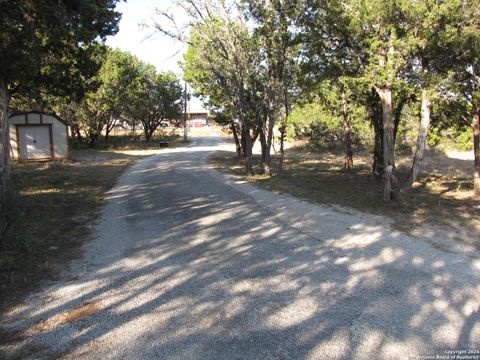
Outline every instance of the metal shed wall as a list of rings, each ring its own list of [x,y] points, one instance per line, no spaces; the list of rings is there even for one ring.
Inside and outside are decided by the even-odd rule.
[[[20,148],[22,139],[19,138],[19,128],[24,127],[46,126],[50,128],[51,144],[51,154],[48,158],[69,158],[68,125],[56,115],[37,112],[27,112],[25,113],[18,113],[14,114],[9,117],[9,132],[11,153],[11,157],[16,160],[22,160],[20,157]]]

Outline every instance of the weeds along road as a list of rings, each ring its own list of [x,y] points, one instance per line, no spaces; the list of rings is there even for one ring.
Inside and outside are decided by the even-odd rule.
[[[206,157],[214,150],[227,147],[220,138],[198,138],[188,147],[169,150],[142,160],[128,170],[110,192],[101,219],[96,226],[96,237],[86,245],[84,258],[74,263],[59,282],[51,284],[3,317],[0,325],[9,331],[22,330],[23,341],[5,349],[3,356],[7,358],[17,355],[28,358],[104,359],[407,359],[417,355],[443,355],[450,350],[480,349],[480,262],[478,253],[443,250],[450,234],[441,238],[413,238],[391,230],[386,218],[305,203],[292,198],[263,191],[207,168]]]

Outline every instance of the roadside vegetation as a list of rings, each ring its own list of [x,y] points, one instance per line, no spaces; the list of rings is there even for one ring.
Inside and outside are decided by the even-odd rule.
[[[42,234],[33,232],[30,240],[16,224],[25,223],[22,219],[21,202],[31,198],[15,196],[23,191],[18,185],[35,186],[34,179],[56,174],[52,169],[61,169],[69,179],[65,187],[72,185],[74,189],[83,189],[82,176],[76,182],[75,171],[83,167],[79,164],[67,162],[53,162],[51,167],[46,163],[37,167],[33,164],[9,164],[7,132],[7,116],[18,111],[39,111],[58,114],[70,127],[72,148],[80,149],[114,150],[129,149],[158,149],[160,140],[167,141],[170,148],[179,142],[175,127],[179,125],[183,98],[183,94],[178,77],[171,72],[157,71],[153,65],[145,63],[130,53],[110,48],[104,44],[105,36],[117,33],[120,14],[114,11],[117,0],[99,2],[87,1],[73,7],[68,1],[41,4],[29,1],[24,2],[20,5],[13,2],[5,7],[13,9],[3,14],[1,19],[10,25],[0,35],[0,136],[0,231],[0,251],[31,251],[34,237],[41,245],[44,241]],[[48,192],[63,194],[66,190],[53,179],[57,187]],[[89,208],[79,207],[78,211],[88,217]],[[71,203],[74,209],[76,191],[66,191],[73,196]],[[85,169],[95,184],[95,172]],[[103,191],[113,183],[106,181]],[[120,128],[122,136],[115,135]],[[7,193],[7,183],[12,188]],[[38,212],[32,208],[27,213]],[[51,21],[52,13],[57,21]],[[24,29],[17,34],[15,29]],[[34,172],[36,176],[30,176],[30,171]],[[19,204],[12,207],[12,201]],[[39,23],[48,25],[39,27]],[[123,168],[115,166],[111,169]]]
[[[185,145],[184,139],[179,136],[179,129],[171,128],[167,130],[158,130],[147,143],[142,132],[133,133],[122,131],[115,131],[107,141],[100,139],[93,150],[87,143],[72,140],[72,160],[32,162],[18,162],[13,165],[5,210],[8,217],[8,225],[0,244],[0,308],[17,300],[40,284],[42,280],[53,279],[71,260],[81,256],[83,243],[91,237],[91,232],[105,199],[107,191],[115,184],[118,178],[126,169],[137,161],[160,150],[158,140],[168,141],[168,148]]]
[[[190,32],[179,32],[174,14],[160,13],[162,20],[156,25],[160,31],[189,44],[184,60],[185,77],[210,109],[216,121],[229,129],[236,145],[236,159],[222,152],[210,159],[215,167],[233,172],[267,189],[295,195],[310,201],[336,205],[389,216],[395,220],[394,225],[408,231],[415,225],[427,222],[451,225],[454,229],[473,231],[472,241],[478,244],[480,180],[480,80],[479,74],[480,44],[479,9],[475,1],[342,1],[304,0],[296,2],[240,0],[230,2],[185,0],[176,2],[189,16]],[[467,173],[432,172],[423,165],[434,156],[452,148],[471,152]],[[308,150],[286,150],[286,142],[306,142]],[[259,143],[259,156],[252,150]]]
[[[114,135],[110,135],[107,142],[103,136],[97,141],[94,148],[92,148],[85,142],[72,139],[72,148],[78,150],[143,150],[155,150],[159,149],[159,141],[165,141],[168,143],[168,147],[174,147],[186,144],[178,129],[174,128],[167,129],[157,130],[151,137],[149,141],[145,141],[145,138],[143,134],[139,132],[133,133],[130,131],[120,131]]]

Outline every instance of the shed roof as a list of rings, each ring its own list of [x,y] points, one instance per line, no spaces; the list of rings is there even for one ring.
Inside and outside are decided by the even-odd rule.
[[[67,122],[61,118],[54,112],[48,113],[49,112],[33,111],[22,112],[18,111],[20,112],[14,112],[8,117],[10,118],[14,116],[22,115],[35,114],[39,114],[51,116],[55,118],[60,122],[64,124],[64,125],[68,127],[69,126]]]

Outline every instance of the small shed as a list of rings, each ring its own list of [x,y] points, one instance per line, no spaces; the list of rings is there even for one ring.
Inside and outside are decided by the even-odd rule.
[[[47,159],[68,158],[70,155],[68,137],[68,127],[67,123],[55,114],[51,114],[39,112],[24,112],[20,113],[14,113],[8,119],[11,155],[14,160],[30,160]]]

